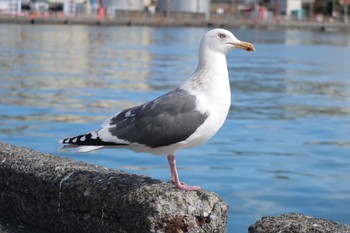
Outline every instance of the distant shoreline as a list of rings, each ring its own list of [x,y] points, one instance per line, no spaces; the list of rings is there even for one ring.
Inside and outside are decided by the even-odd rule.
[[[130,26],[146,26],[169,27],[178,27],[182,26],[195,27],[215,27],[238,28],[275,29],[285,29],[308,30],[316,31],[339,32],[350,32],[350,23],[336,22],[331,23],[325,22],[303,21],[260,21],[249,19],[237,19],[233,20],[221,19],[213,19],[209,20],[199,19],[188,19],[170,18],[148,17],[147,18],[141,17],[104,18],[83,16],[73,17],[62,17],[52,16],[46,17],[16,16],[0,15],[0,23],[7,24],[5,23],[22,24],[47,24],[94,25],[117,26],[125,25]]]

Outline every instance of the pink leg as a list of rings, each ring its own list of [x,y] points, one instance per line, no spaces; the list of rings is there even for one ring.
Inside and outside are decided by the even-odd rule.
[[[179,180],[178,174],[176,166],[176,162],[175,157],[174,155],[168,155],[168,161],[171,173],[171,182],[178,188],[182,190],[198,190],[201,188],[198,186],[189,186]]]

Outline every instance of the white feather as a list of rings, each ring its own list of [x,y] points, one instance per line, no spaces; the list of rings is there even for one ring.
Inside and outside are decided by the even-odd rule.
[[[89,152],[91,151],[100,149],[104,147],[105,146],[79,146],[78,148],[78,152],[80,153]]]

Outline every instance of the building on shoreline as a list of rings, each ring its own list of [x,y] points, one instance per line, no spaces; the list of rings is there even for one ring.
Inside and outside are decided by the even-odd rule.
[[[311,21],[348,21],[348,7],[350,0],[0,0],[0,15],[34,15],[38,17],[66,17],[131,18],[139,17],[148,19],[153,18],[159,20],[162,18],[175,18],[173,19],[189,18],[204,21],[226,19],[240,19],[262,21],[280,20],[289,21],[300,21],[304,20]]]

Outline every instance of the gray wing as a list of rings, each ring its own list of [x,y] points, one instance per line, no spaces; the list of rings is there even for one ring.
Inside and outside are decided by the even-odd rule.
[[[145,145],[152,148],[160,147],[170,145],[184,140],[193,134],[200,125],[207,119],[208,115],[207,113],[202,113],[196,110],[196,96],[192,95],[186,91],[181,89],[177,89],[145,104],[124,110],[119,113],[115,116],[111,118],[108,124],[103,127],[108,127],[109,132],[112,136],[130,143],[136,143]]]

